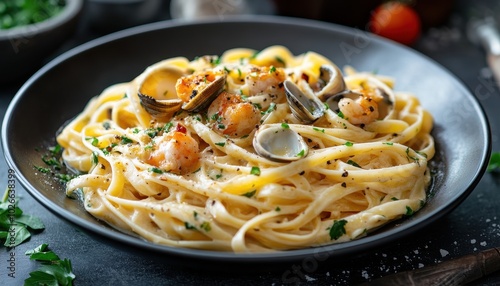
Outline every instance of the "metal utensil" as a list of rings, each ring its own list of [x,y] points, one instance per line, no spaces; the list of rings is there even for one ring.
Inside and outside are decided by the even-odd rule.
[[[428,286],[437,285],[441,286],[450,285],[464,285],[492,273],[500,270],[500,248],[493,248],[476,253],[464,256],[437,264],[430,266],[386,276],[367,283],[372,286],[382,285],[386,286],[397,285],[404,285],[408,286],[415,285],[424,285]]]

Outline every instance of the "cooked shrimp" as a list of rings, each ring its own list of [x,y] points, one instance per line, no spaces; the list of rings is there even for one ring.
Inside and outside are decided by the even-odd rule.
[[[338,104],[340,110],[348,121],[353,124],[358,125],[365,125],[375,121],[379,118],[378,106],[377,102],[373,99],[369,97],[365,96],[361,96],[356,99],[347,98],[347,97],[341,99]]]
[[[148,163],[157,167],[162,170],[178,174],[186,174],[194,171],[198,168],[198,164],[200,157],[200,152],[198,142],[186,132],[184,127],[182,127],[165,134],[155,140],[155,149],[149,156]]]
[[[205,71],[200,71],[187,76],[184,76],[178,79],[176,83],[176,89],[177,95],[182,101],[187,102],[198,93],[205,88],[219,76],[223,75],[224,71],[216,71],[209,70]]]
[[[273,98],[277,98],[284,95],[283,83],[285,79],[285,73],[282,68],[266,67],[251,67],[250,70],[245,78],[246,83],[248,86],[249,95],[266,94],[270,95]]]
[[[232,137],[240,137],[250,133],[260,121],[260,111],[252,104],[243,100],[239,95],[229,93],[224,91],[212,102],[208,109],[208,115],[214,126],[215,130],[225,135]]]

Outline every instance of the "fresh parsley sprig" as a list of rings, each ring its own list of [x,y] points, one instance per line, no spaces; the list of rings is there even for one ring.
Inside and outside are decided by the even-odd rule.
[[[8,200],[9,189],[7,189],[4,194],[0,203],[0,242],[6,247],[15,247],[22,243],[31,237],[31,234],[30,230],[35,230],[39,231],[44,229],[45,227],[42,221],[37,217],[30,215],[24,214],[22,210],[18,206],[18,200],[10,199]]]
[[[73,281],[76,277],[72,269],[72,265],[70,260],[65,258],[62,261],[57,254],[48,249],[48,244],[41,244],[41,245],[31,250],[26,251],[25,254],[29,256],[30,260],[40,261],[42,265],[36,270],[30,273],[30,277],[24,280],[24,286],[47,285],[60,285],[69,286],[73,285]]]
[[[499,172],[500,170],[500,152],[493,152],[490,158],[490,160],[487,169],[488,172]]]

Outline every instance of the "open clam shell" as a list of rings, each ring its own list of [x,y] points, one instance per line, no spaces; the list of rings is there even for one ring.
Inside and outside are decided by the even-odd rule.
[[[223,74],[216,77],[216,79],[201,90],[197,91],[191,96],[190,100],[182,105],[182,109],[187,111],[198,112],[208,107],[213,100],[223,91],[225,85],[226,79],[226,74]]]
[[[338,94],[346,90],[346,85],[342,73],[339,68],[335,65],[322,65],[320,68],[320,75],[319,79],[324,85],[315,95],[322,101],[324,101],[330,97],[334,95]]]
[[[253,139],[253,146],[256,152],[261,156],[273,161],[284,162],[288,162],[295,161],[307,156],[309,150],[308,146],[302,137],[292,129],[283,127],[278,125],[272,125],[270,126],[262,125],[256,133]]]
[[[182,103],[183,103],[177,96],[175,86],[178,78],[182,77],[185,74],[183,70],[172,66],[163,66],[161,67],[146,70],[145,72],[139,80],[138,87],[138,95],[142,105],[148,113],[156,117],[162,117],[167,116],[181,109]]]
[[[284,85],[286,97],[289,105],[294,116],[306,124],[310,124],[320,118],[324,113],[324,108],[322,104],[314,96],[302,91],[296,84],[289,80],[285,80]]]

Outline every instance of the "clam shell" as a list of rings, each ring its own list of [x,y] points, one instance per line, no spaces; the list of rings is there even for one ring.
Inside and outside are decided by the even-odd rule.
[[[187,111],[198,112],[206,108],[220,94],[224,88],[226,80],[226,74],[219,76],[202,90],[197,92],[198,93],[194,96],[187,102],[182,105],[182,109]]]
[[[324,101],[330,97],[344,91],[346,89],[346,85],[341,70],[335,65],[322,65],[320,68],[320,80],[326,84],[320,91],[316,92],[316,96],[322,101]]]
[[[163,117],[168,116],[172,114],[181,109],[182,104],[182,100],[178,99],[162,100],[157,100],[150,96],[139,93],[138,94],[141,104],[148,113],[155,117]]]
[[[286,97],[289,105],[291,109],[293,115],[298,119],[306,124],[310,124],[318,119],[323,116],[324,112],[324,108],[322,104],[315,97],[304,92],[299,88],[296,84],[289,80],[285,80],[284,84]]]
[[[307,156],[309,150],[308,146],[302,137],[292,129],[283,127],[279,125],[272,125],[270,126],[262,125],[256,133],[253,139],[253,146],[257,154],[270,160],[280,162],[288,162],[295,161]]]

